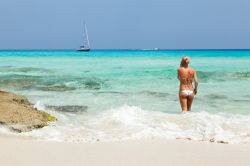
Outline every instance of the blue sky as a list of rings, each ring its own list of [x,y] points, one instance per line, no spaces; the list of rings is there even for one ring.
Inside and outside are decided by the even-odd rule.
[[[250,48],[250,0],[139,0],[46,0],[1,0],[0,5],[0,19],[1,23],[0,34],[0,49],[76,49],[81,45],[83,32],[83,21],[87,23],[91,47],[94,49],[122,49],[151,48],[178,49],[239,48]]]

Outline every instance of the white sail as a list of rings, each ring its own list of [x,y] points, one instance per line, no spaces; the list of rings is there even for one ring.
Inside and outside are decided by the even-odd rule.
[[[90,49],[90,45],[88,36],[86,23],[84,23],[84,32],[83,41],[83,45],[79,47],[81,48],[77,51],[89,51]]]

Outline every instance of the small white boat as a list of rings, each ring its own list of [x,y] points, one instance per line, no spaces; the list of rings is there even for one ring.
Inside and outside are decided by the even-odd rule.
[[[88,37],[87,28],[86,24],[84,24],[84,36],[83,45],[79,47],[81,48],[76,51],[90,51],[90,46]]]

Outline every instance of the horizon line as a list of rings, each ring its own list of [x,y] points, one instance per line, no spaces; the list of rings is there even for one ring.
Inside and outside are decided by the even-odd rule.
[[[141,48],[132,49],[126,48],[128,49],[114,49],[109,48],[105,49],[92,49],[89,51],[97,51],[101,50],[106,51],[113,51],[111,50],[117,51],[121,50],[128,51],[191,51],[214,50],[222,51],[225,50],[250,50],[250,48],[204,48],[196,49],[192,48],[188,49],[189,48],[171,49],[163,49],[159,48],[155,49],[139,49]],[[56,49],[0,49],[0,51],[77,51],[77,49],[58,49],[54,48]]]

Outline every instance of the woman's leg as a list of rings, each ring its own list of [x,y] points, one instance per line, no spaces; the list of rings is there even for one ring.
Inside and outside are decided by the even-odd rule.
[[[191,108],[192,104],[195,94],[193,93],[187,97],[187,110],[190,111],[191,111]]]
[[[182,109],[182,111],[188,111],[187,102],[187,97],[184,93],[180,92],[179,95],[180,104]]]

